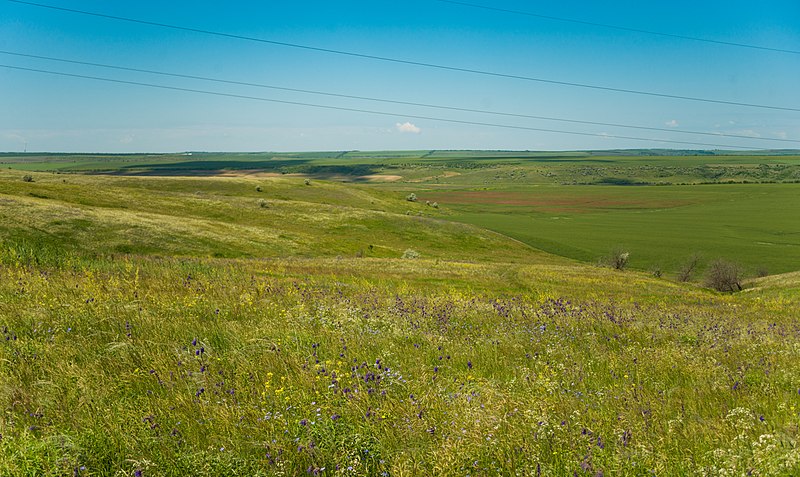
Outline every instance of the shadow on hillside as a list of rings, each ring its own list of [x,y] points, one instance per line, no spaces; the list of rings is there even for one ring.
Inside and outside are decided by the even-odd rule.
[[[168,163],[139,164],[124,166],[110,174],[119,175],[152,176],[214,176],[232,172],[290,174],[301,174],[320,179],[347,179],[355,181],[365,180],[360,176],[376,174],[381,170],[379,166],[366,164],[348,165],[324,165],[308,164],[309,160],[303,159],[284,160],[242,161],[229,160],[191,161]]]

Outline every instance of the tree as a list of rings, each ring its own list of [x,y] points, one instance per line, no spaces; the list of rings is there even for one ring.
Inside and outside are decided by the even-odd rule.
[[[706,277],[706,285],[720,292],[733,292],[742,290],[740,274],[740,268],[736,264],[720,259],[715,261],[709,266]]]
[[[630,253],[619,246],[612,251],[608,257],[608,262],[611,267],[617,270],[624,270],[628,263]]]
[[[677,280],[681,282],[685,282],[689,281],[696,270],[700,262],[701,258],[699,254],[695,253],[682,265],[678,272],[677,276]]]

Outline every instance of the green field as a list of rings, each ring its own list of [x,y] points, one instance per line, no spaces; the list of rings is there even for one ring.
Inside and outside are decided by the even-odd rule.
[[[780,273],[796,270],[800,261],[800,213],[800,196],[797,184],[759,184],[731,185],[714,185],[649,187],[594,186],[571,187],[551,186],[506,189],[496,188],[486,191],[441,191],[419,192],[421,198],[445,204],[452,212],[452,218],[500,232],[547,252],[589,262],[596,261],[618,244],[630,252],[632,265],[644,269],[660,268],[671,274],[694,253],[699,254],[707,259],[724,258],[740,262],[751,275],[759,269]]]
[[[640,151],[545,153],[490,151],[348,152],[286,154],[98,155],[0,154],[0,476],[322,475],[715,476],[745,475],[790,476],[800,473],[800,217],[800,156],[791,153],[752,155]],[[741,265],[743,292],[719,293],[704,286],[705,267],[718,257]],[[630,252],[630,269],[621,271],[597,264],[616,245]],[[696,252],[702,264],[688,282],[676,282],[674,273]]]

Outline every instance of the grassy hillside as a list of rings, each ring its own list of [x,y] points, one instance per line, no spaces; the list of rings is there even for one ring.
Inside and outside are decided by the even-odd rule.
[[[462,264],[392,259],[312,259],[231,261],[215,259],[75,259],[59,268],[16,265],[8,254],[0,268],[0,404],[0,475],[555,475],[792,475],[800,457],[796,444],[798,424],[798,296],[773,296],[757,291],[726,297],[636,274],[582,266]]]
[[[307,185],[299,178],[133,178],[129,177],[33,174],[34,182],[24,182],[17,173],[0,172],[0,236],[6,243],[96,254],[126,253],[171,256],[263,257],[355,257],[400,257],[409,248],[425,257],[478,261],[558,261],[552,257],[500,235],[470,226],[443,221],[435,209],[407,201],[404,194],[383,192],[326,182],[315,181]]]

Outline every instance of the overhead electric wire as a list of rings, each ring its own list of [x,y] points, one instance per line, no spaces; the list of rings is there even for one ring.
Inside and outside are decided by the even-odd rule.
[[[588,89],[664,98],[707,103],[775,110],[791,111],[800,112],[800,107],[789,107],[721,100],[612,87],[510,74],[417,61],[320,47],[265,39],[195,28],[86,11],[20,0],[6,0],[10,2],[55,10],[158,27],[242,40],[332,54],[379,61],[478,75],[511,79]]]
[[[632,32],[693,41],[759,50],[800,55],[800,50],[795,50],[771,47],[727,41],[662,32],[588,21],[542,14],[472,3],[455,0],[432,0],[437,2],[457,5],[486,10],[532,17],[561,22]]]
[[[192,75],[175,73],[74,60],[0,50],[1,54],[73,64],[164,76],[228,84],[318,95],[341,98],[428,108],[481,114],[569,123],[634,129],[706,136],[739,138],[743,139],[795,143],[800,143],[800,141],[789,139],[756,137],[736,134],[692,131],[682,129],[641,126],[594,121],[560,118],[525,114],[495,111],[413,102],[327,92],[270,85],[248,82],[228,80]]]
[[[726,148],[748,150],[755,149],[751,147],[711,143],[682,141],[652,138],[645,138],[602,133],[592,133],[532,127],[484,122],[443,118],[430,116],[344,107],[260,97],[164,85],[77,74],[0,64],[0,68],[55,75],[66,77],[95,80],[105,82],[154,88],[168,90],[194,93],[233,98],[324,109],[396,117],[427,120],[441,122],[531,131],[606,138],[623,139],[639,141],[667,143],[698,146],[710,146],[720,148]]]

